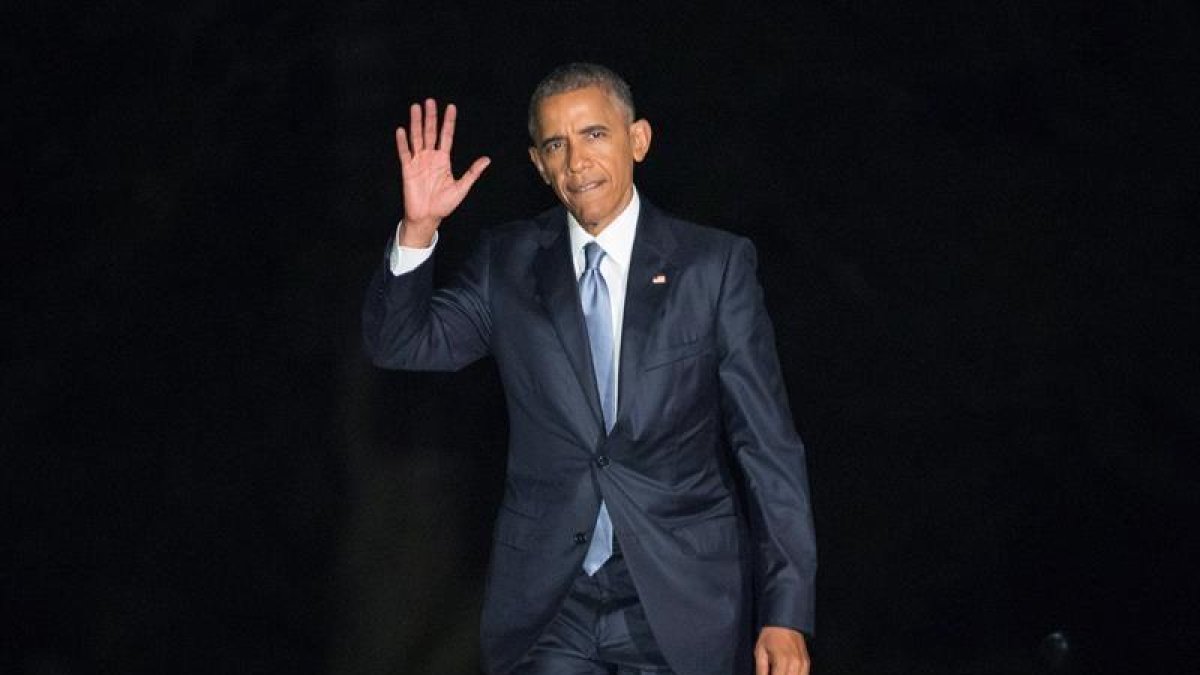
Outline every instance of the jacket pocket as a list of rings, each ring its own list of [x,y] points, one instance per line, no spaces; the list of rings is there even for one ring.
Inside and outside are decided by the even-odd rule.
[[[529,550],[535,535],[536,520],[502,505],[498,514],[493,533],[493,539],[497,542],[522,551]]]
[[[691,339],[648,351],[643,361],[643,370],[650,370],[705,353],[710,352],[714,349],[714,340],[711,335],[703,335]]]
[[[677,528],[672,533],[682,545],[685,552],[698,558],[718,559],[735,558],[739,555],[739,525],[736,515],[731,514],[706,519]]]

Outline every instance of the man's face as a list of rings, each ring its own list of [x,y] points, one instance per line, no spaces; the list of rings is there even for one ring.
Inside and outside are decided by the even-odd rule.
[[[552,188],[562,203],[589,232],[596,234],[613,221],[630,202],[633,192],[633,165],[645,158],[650,142],[650,125],[644,120],[629,122],[624,108],[600,86],[590,86],[548,97],[539,105],[536,143],[529,151],[531,159],[542,177]]]

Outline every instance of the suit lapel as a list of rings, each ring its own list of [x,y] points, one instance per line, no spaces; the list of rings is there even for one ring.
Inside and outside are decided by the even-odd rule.
[[[665,219],[653,206],[643,199],[631,258],[626,290],[621,345],[617,424],[626,415],[636,390],[647,339],[658,324],[663,302],[673,281],[675,268],[670,257],[676,246],[676,240]]]
[[[589,345],[566,228],[565,209],[554,209],[542,218],[542,248],[537,257],[535,273],[539,297],[554,326],[591,411],[592,421],[601,432],[604,428],[603,417],[591,361]]]

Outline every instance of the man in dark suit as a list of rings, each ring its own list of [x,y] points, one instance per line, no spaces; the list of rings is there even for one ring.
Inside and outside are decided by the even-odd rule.
[[[449,164],[457,111],[448,105],[439,133],[436,102],[411,106],[409,130],[397,129],[406,213],[383,265],[373,278],[364,309],[364,336],[371,359],[382,367],[419,370],[456,370],[490,353],[496,360],[506,396],[510,433],[505,495],[497,519],[482,620],[483,657],[491,673],[639,673],[796,675],[809,672],[806,638],[812,627],[816,557],[803,445],[793,429],[770,324],[755,275],[755,252],[748,240],[673,218],[642,199],[633,185],[633,168],[650,149],[651,125],[635,116],[629,88],[619,76],[595,64],[570,64],[553,71],[537,88],[530,103],[531,160],[562,204],[536,217],[487,232],[452,284],[433,289],[431,256],[440,222],[456,208],[489,162],[481,157],[457,180]]]

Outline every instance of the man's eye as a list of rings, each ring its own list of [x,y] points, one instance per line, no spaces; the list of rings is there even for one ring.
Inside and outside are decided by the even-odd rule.
[[[562,145],[562,141],[554,141],[547,143],[544,147],[545,152],[552,152],[561,149]]]
[[[604,136],[604,130],[593,130],[588,133],[588,137],[591,139],[595,139],[600,138]]]

